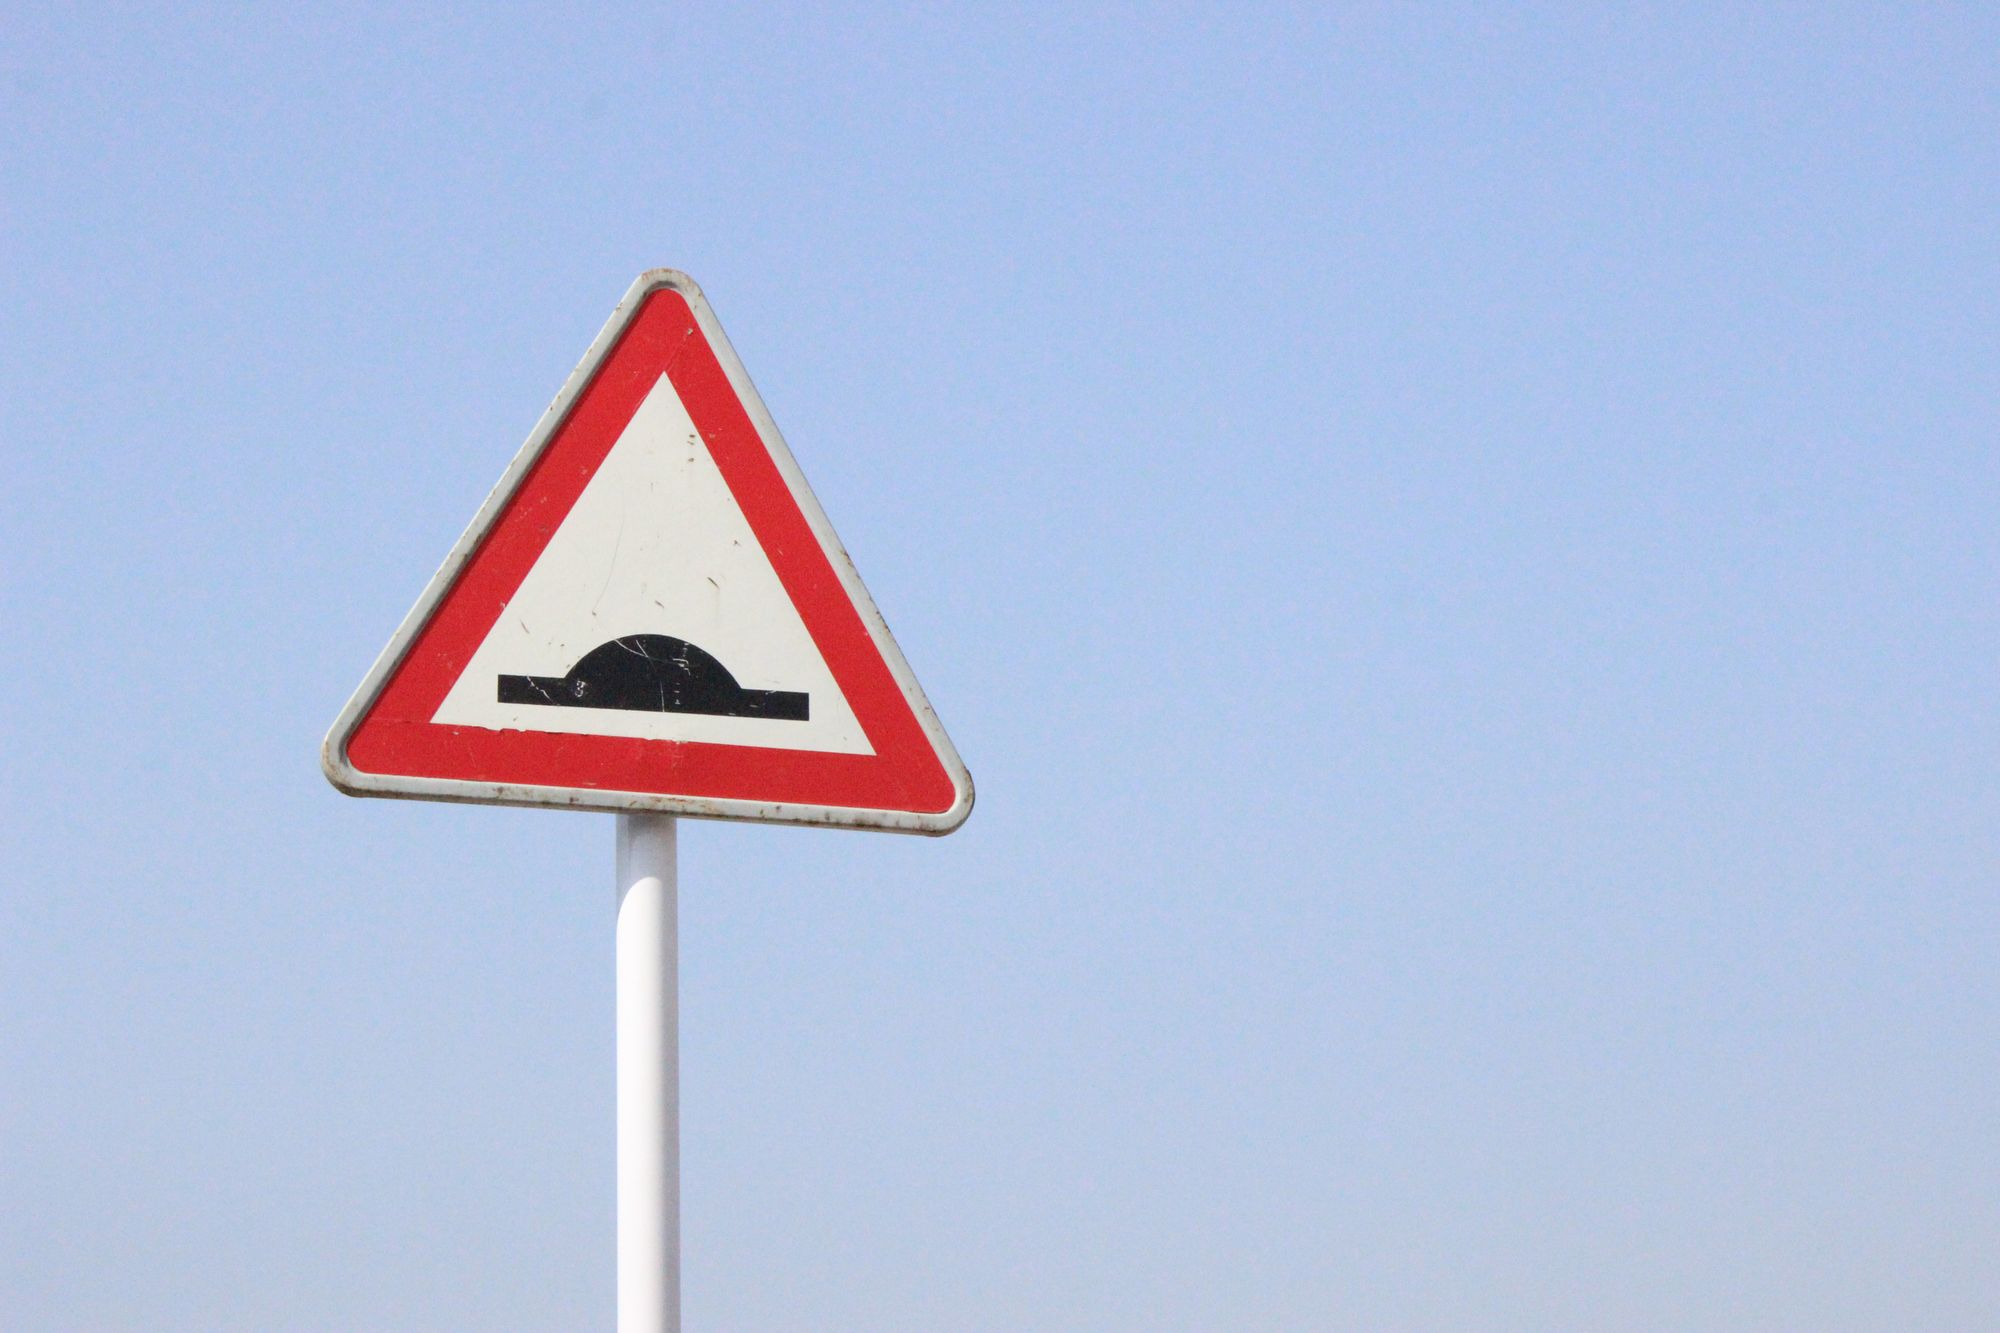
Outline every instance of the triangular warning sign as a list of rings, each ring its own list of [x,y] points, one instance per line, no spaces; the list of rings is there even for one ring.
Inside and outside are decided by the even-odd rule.
[[[973,799],[971,781],[700,292],[684,274],[661,269],[640,277],[330,732],[322,753],[328,777],[346,793],[949,832],[966,818]]]

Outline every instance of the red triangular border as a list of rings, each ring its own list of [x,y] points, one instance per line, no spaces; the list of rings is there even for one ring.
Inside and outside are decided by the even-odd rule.
[[[804,511],[682,291],[663,286],[642,297],[638,307],[391,670],[346,740],[344,761],[360,775],[506,788],[508,801],[589,804],[590,792],[633,793],[679,799],[940,815],[958,804],[961,793]],[[432,723],[430,719],[662,372],[668,376],[876,753],[853,755],[716,744],[485,729]]]

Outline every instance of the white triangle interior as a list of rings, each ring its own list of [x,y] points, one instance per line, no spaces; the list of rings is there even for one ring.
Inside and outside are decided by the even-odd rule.
[[[871,746],[667,376],[661,375],[437,710],[432,721],[446,725],[869,754]],[[646,634],[666,635],[689,642],[717,659],[744,689],[803,692],[809,700],[805,719],[499,702],[501,676],[562,677],[587,653],[615,639]]]

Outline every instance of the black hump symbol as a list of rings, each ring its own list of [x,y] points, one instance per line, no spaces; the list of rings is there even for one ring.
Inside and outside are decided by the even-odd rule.
[[[501,675],[498,679],[498,702],[505,703],[766,718],[807,721],[809,697],[805,692],[745,689],[715,657],[686,641],[666,635],[647,634],[619,638],[587,652],[564,677]]]

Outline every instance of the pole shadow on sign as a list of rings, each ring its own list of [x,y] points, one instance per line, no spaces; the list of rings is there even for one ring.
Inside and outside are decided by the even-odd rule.
[[[564,676],[499,675],[497,702],[506,703],[806,721],[809,716],[809,696],[806,692],[746,689],[715,657],[687,641],[667,635],[645,634],[618,638],[589,651]]]

